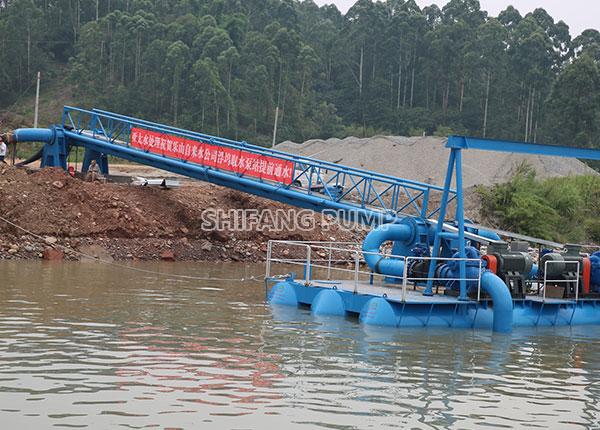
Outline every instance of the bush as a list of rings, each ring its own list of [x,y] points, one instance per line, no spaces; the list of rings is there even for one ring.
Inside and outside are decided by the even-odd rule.
[[[452,128],[446,126],[440,125],[435,129],[434,136],[441,137],[447,137],[451,135],[455,134]]]
[[[412,137],[420,137],[425,135],[425,130],[421,128],[411,128],[409,131],[409,136]]]
[[[481,187],[477,190],[482,199],[482,215],[488,220],[504,229],[544,239],[562,242],[600,241],[600,202],[600,177],[588,176],[557,178],[542,181],[536,180],[534,170],[528,165],[524,164],[517,167],[513,176],[509,182],[489,188]]]

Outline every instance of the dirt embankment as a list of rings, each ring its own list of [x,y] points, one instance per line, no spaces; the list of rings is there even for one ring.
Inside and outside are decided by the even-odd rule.
[[[34,172],[0,165],[0,216],[28,231],[23,231],[0,220],[0,258],[40,258],[48,248],[61,249],[67,259],[81,259],[81,253],[105,258],[150,260],[161,259],[216,261],[260,261],[265,258],[268,241],[272,239],[285,240],[323,240],[352,241],[355,235],[329,222],[318,215],[313,215],[311,220],[306,220],[308,214],[282,204],[204,183],[194,183],[170,190],[114,184],[89,183],[69,176],[59,169],[46,169]],[[267,209],[285,215],[283,224],[263,215]],[[249,210],[249,217],[239,216],[239,209]],[[299,222],[289,222],[291,218]]]

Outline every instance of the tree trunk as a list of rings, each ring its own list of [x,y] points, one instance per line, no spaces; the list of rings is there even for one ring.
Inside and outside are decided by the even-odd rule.
[[[363,76],[364,56],[364,46],[365,45],[361,46],[360,62],[359,79],[359,96],[362,97],[363,81]]]
[[[426,81],[426,109],[429,109],[429,99],[430,85],[429,74],[427,74]]]
[[[399,110],[400,106],[401,95],[402,79],[402,55],[400,54],[399,58],[398,79],[397,102],[396,109]]]
[[[413,62],[412,73],[411,82],[410,101],[410,108],[412,108],[414,103],[414,97],[415,77],[415,62]]]
[[[213,89],[214,100],[215,106],[215,112],[216,118],[215,116],[216,124],[216,134],[218,135],[220,134],[219,123],[219,106],[217,98],[217,94],[216,89]]]
[[[103,68],[103,64],[104,46],[104,40],[101,41],[100,50],[100,67],[99,76],[102,77]]]
[[[227,126],[228,132],[230,129],[230,108],[231,92],[231,88],[232,72],[233,62],[230,62],[229,66],[229,70],[227,88],[227,99],[228,97],[227,104]]]
[[[531,119],[531,112],[530,108],[531,104],[531,97],[532,91],[530,90],[528,95],[526,107],[525,128],[525,142],[529,142],[529,130],[530,126],[529,126]]]
[[[488,110],[489,104],[489,98],[491,79],[491,70],[488,69],[487,78],[486,92],[485,103],[484,111],[483,132],[484,139],[487,135]]]
[[[121,74],[121,82],[124,86],[125,82],[125,68],[126,48],[126,43],[124,39],[123,44],[122,55]]]
[[[446,84],[446,88],[443,95],[442,100],[442,105],[443,115],[446,116],[448,111],[449,99],[450,85],[450,81],[451,80],[447,79]]]
[[[523,87],[524,85],[522,81],[521,83],[521,90],[519,96],[519,102],[517,112],[517,124],[521,125],[520,124],[521,118],[522,118],[523,108]]]
[[[138,33],[136,41],[136,52],[134,70],[134,82],[136,83],[138,82],[139,72],[141,60],[141,35]]]
[[[403,108],[407,107],[406,106],[407,94],[408,78],[408,65],[405,69],[404,87],[403,90]]]
[[[393,69],[391,65],[390,68],[390,85],[389,102],[390,106],[393,106],[393,83],[394,79]]]
[[[173,96],[173,105],[174,121],[174,125],[177,126],[178,114],[178,97],[176,93],[174,93]]]
[[[462,76],[460,82],[460,95],[459,108],[459,112],[462,113],[463,111],[464,96],[465,88],[465,81],[464,76]]]
[[[376,80],[375,79],[376,69],[376,46],[375,44],[373,51],[373,55],[372,72],[372,81]]]
[[[27,77],[31,76],[30,75],[30,68],[31,38],[31,26],[29,21],[28,19],[27,28],[27,35],[28,33],[27,40]]]
[[[532,95],[530,121],[530,128],[528,134],[530,141],[532,138],[533,132],[533,128],[534,120],[533,122],[534,117],[535,107],[535,100],[536,92],[535,85],[533,88]]]

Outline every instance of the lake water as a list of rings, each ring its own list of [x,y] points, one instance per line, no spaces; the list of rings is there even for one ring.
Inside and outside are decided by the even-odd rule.
[[[445,428],[462,429],[499,428],[583,429],[600,427],[600,326],[568,329],[519,330],[509,336],[469,330],[394,330],[362,326],[355,321],[337,318],[315,319],[304,309],[272,308],[264,302],[264,283],[209,282],[163,277],[95,263],[44,264],[37,262],[0,262],[0,429],[104,428],[311,429]],[[196,263],[143,263],[135,267],[169,273],[237,278],[263,274],[263,266]]]

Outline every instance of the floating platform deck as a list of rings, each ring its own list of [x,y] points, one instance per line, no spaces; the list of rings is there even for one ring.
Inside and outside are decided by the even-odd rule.
[[[492,300],[484,297],[479,300],[462,301],[455,297],[440,294],[432,296],[424,296],[421,291],[407,290],[404,295],[401,286],[373,285],[367,282],[358,282],[342,280],[312,280],[309,285],[290,280],[273,284],[268,292],[268,299],[273,305],[308,306],[315,315],[355,316],[364,324],[394,327],[435,327],[491,329],[493,324],[493,316],[494,308]],[[574,300],[545,298],[540,296],[529,296],[525,299],[513,299],[513,327],[540,327],[600,324],[600,299],[582,299]]]

